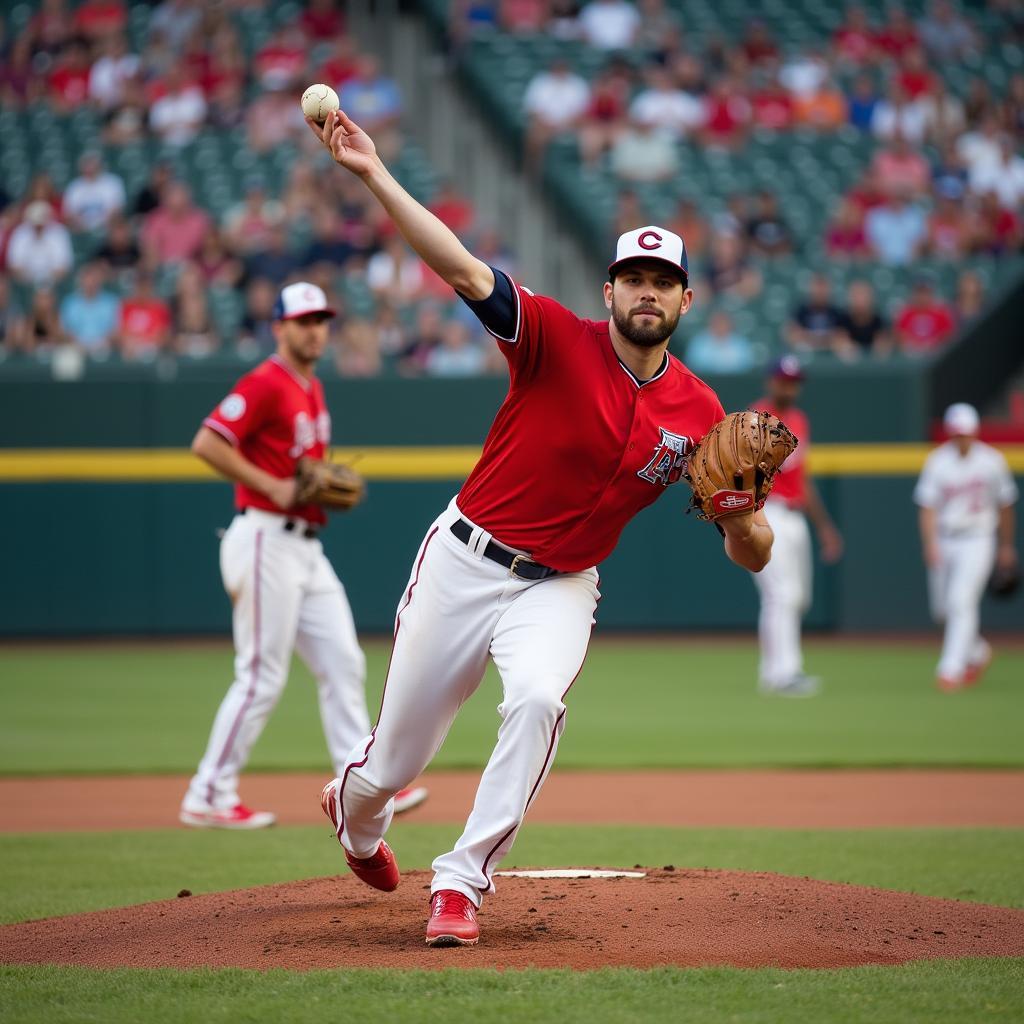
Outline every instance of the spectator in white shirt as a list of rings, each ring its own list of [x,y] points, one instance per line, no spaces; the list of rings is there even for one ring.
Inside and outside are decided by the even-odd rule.
[[[201,88],[187,78],[184,72],[177,64],[169,69],[165,82],[165,91],[153,104],[150,110],[150,127],[166,143],[176,146],[186,145],[193,140],[205,122],[207,110],[206,102]]]
[[[140,60],[138,56],[129,52],[125,37],[118,34],[108,38],[104,45],[104,53],[93,65],[90,71],[88,88],[90,97],[101,109],[109,111],[119,107],[126,99],[126,87],[138,78],[140,67]]]
[[[124,183],[118,175],[104,170],[100,155],[95,152],[87,152],[80,158],[79,165],[80,176],[71,181],[64,195],[63,210],[72,229],[79,231],[92,231],[106,227],[111,218],[123,210],[126,203],[126,195]]]
[[[616,141],[611,150],[611,164],[614,174],[622,180],[636,182],[654,182],[668,180],[678,170],[678,155],[675,142],[671,135],[648,124],[634,120]]]
[[[630,106],[630,117],[637,121],[656,126],[678,139],[704,123],[705,110],[703,102],[698,98],[676,87],[669,72],[659,65],[653,65],[646,71],[647,87],[638,94]]]
[[[987,115],[981,122],[977,129],[966,133],[957,140],[957,153],[966,165],[969,177],[989,172],[1000,163],[1000,127],[998,119],[993,115]]]
[[[553,136],[559,133],[572,130],[587,111],[590,100],[590,90],[586,81],[572,71],[565,59],[556,59],[547,70],[536,75],[528,84],[524,94],[523,105],[529,120],[526,143],[527,170],[536,171],[544,150]]]
[[[44,200],[35,200],[26,207],[24,219],[11,233],[7,251],[7,266],[18,281],[36,288],[52,286],[66,276],[72,266],[73,256],[70,234],[65,226],[54,220],[52,207]]]
[[[603,50],[622,50],[631,48],[635,42],[640,25],[640,16],[635,6],[625,0],[591,0],[582,11],[579,17],[580,28],[584,41],[595,48]]]
[[[888,140],[893,138],[898,134],[914,145],[920,144],[924,139],[928,123],[928,116],[925,107],[917,102],[911,102],[905,91],[898,83],[894,82],[891,86],[888,95],[876,105],[870,123],[872,134],[878,138]]]
[[[994,191],[1003,209],[1015,210],[1024,198],[1024,159],[1015,153],[1013,137],[1005,134],[999,137],[999,149],[995,160],[991,163],[980,164],[969,172],[968,184],[971,191],[979,195]]]

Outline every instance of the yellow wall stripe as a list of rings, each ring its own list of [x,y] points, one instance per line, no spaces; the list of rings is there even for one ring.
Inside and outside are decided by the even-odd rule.
[[[213,480],[216,475],[186,449],[0,449],[0,482],[120,481],[160,482]],[[479,454],[479,447],[389,447],[335,448],[334,459],[352,462],[370,480],[458,480],[467,475]],[[821,476],[915,475],[919,471],[931,446],[915,444],[858,445],[824,444],[813,447],[809,460],[812,471]],[[1000,446],[1015,473],[1024,473],[1024,445]]]

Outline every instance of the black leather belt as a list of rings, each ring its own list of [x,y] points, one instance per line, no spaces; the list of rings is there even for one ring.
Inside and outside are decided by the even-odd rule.
[[[286,532],[298,532],[304,539],[314,539],[318,536],[319,530],[310,524],[306,520],[294,518],[289,518],[284,521],[282,529]],[[249,507],[244,507],[238,511],[240,515],[245,515]]]
[[[559,571],[532,561],[525,555],[513,553],[493,541],[489,541],[483,553],[485,557],[509,569],[511,575],[520,579],[532,581],[542,580],[559,574]],[[464,544],[468,544],[474,530],[464,519],[459,519],[450,526],[451,533]]]

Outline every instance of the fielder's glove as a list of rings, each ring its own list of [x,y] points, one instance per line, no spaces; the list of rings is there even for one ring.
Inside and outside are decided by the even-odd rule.
[[[316,504],[336,510],[347,511],[361,502],[365,496],[366,490],[365,480],[349,465],[303,457],[298,461],[296,471],[297,483],[295,505]]]
[[[761,508],[771,490],[777,470],[797,446],[797,438],[778,418],[765,412],[747,411],[729,414],[710,429],[688,460],[686,478],[693,490],[690,510],[696,510],[700,519],[712,521],[733,515],[747,514]]]
[[[995,567],[989,582],[990,593],[995,597],[1004,599],[1012,596],[1019,588],[1021,580],[1019,566],[1014,564]]]

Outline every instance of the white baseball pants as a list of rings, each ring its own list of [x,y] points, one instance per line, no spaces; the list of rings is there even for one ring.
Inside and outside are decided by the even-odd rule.
[[[759,679],[766,687],[781,686],[803,671],[803,661],[801,645],[801,620],[810,605],[812,590],[812,558],[810,533],[805,515],[777,500],[769,500],[764,507],[765,515],[775,534],[771,559],[762,571],[752,575],[760,596],[760,608],[758,628],[760,651]]]
[[[460,515],[454,500],[427,532],[396,614],[395,639],[378,721],[372,733],[356,747],[340,779],[341,843],[357,858],[374,854],[392,819],[394,794],[418,776],[438,751],[458,711],[481,683],[489,655],[498,667],[503,687],[497,742],[481,778],[472,811],[455,849],[435,859],[432,891],[455,889],[479,905],[485,893],[493,892],[493,872],[510,847],[553,762],[567,711],[563,700],[584,663],[599,595],[596,568],[534,582],[514,578],[508,569],[482,555],[491,535],[476,526],[467,545],[452,536],[450,526]]]
[[[982,662],[987,651],[987,645],[980,635],[980,604],[985,587],[993,569],[996,551],[996,539],[994,533],[938,537],[940,563],[928,571],[929,596],[932,614],[936,621],[945,624],[943,647],[937,669],[939,675],[952,680],[960,680],[969,664]]]
[[[185,810],[224,809],[238,804],[238,781],[253,746],[284,689],[294,647],[316,678],[322,724],[335,771],[341,771],[354,744],[370,730],[365,701],[365,658],[357,640],[352,614],[344,588],[325,555],[320,540],[302,537],[301,530],[285,531],[286,516],[250,508],[232,521],[223,538],[220,550],[221,577],[233,604],[233,634],[236,653],[235,678],[216,715],[207,748],[184,801]]]

